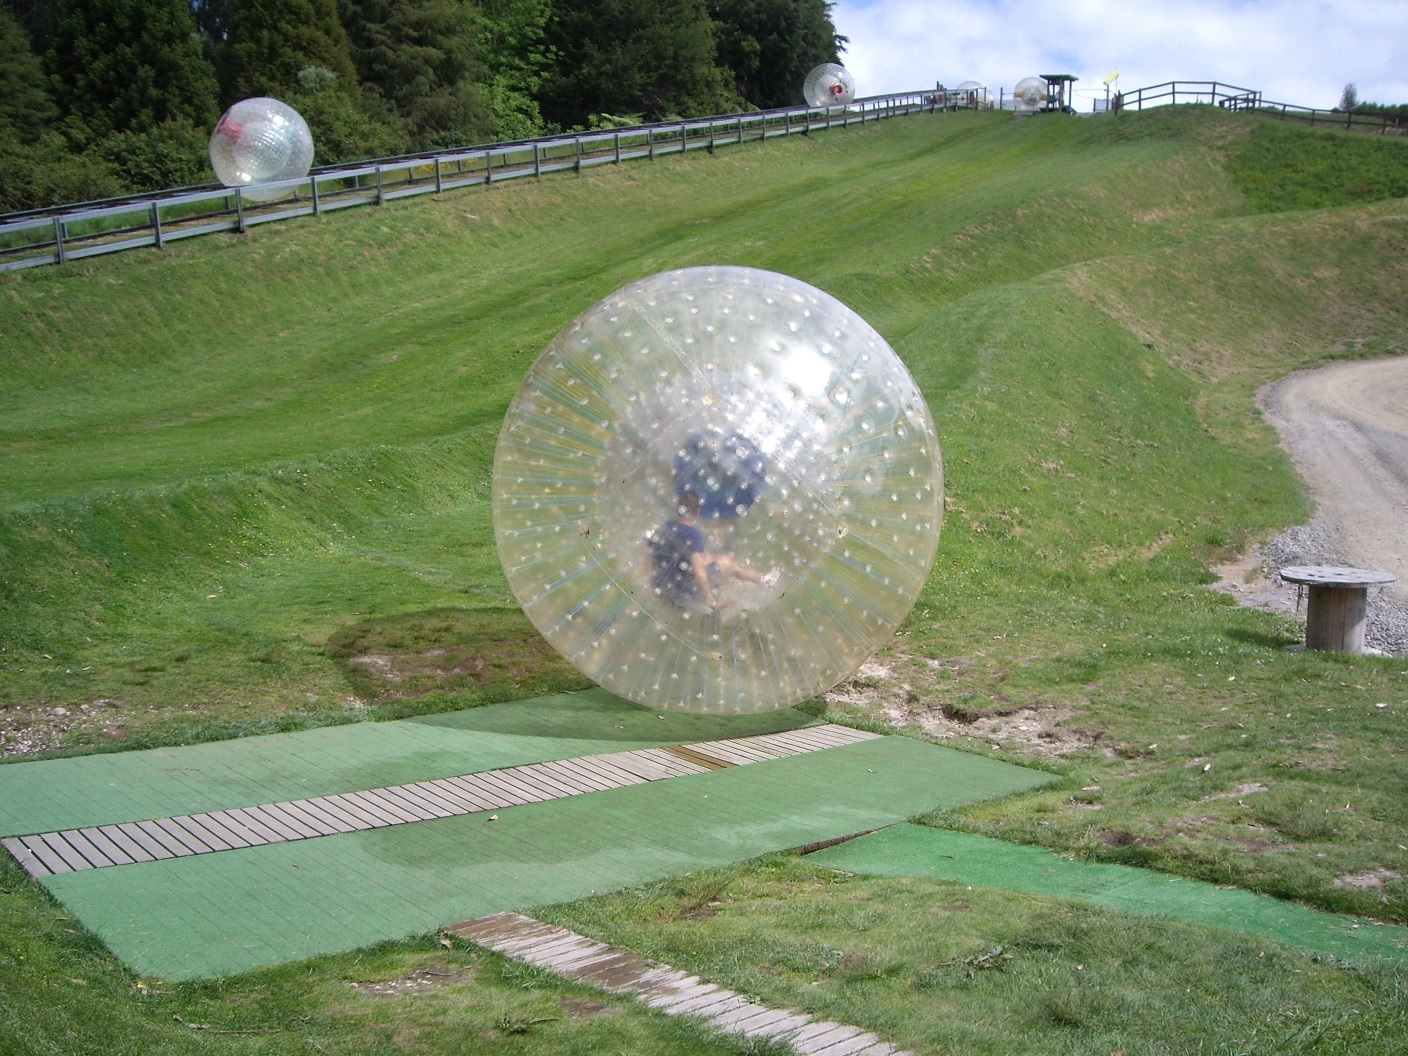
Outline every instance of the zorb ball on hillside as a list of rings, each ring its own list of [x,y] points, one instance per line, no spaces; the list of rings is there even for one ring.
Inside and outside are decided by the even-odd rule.
[[[833,63],[827,63],[815,67],[804,77],[803,96],[808,106],[817,107],[849,104],[855,98],[855,85],[853,77],[843,66]]]
[[[1037,77],[1027,77],[1018,82],[1014,89],[1014,110],[1019,113],[1031,113],[1039,109],[1045,103],[1047,91],[1047,84],[1044,79]]]
[[[620,696],[654,708],[717,713],[757,712],[799,703],[849,676],[887,640],[911,609],[932,565],[941,527],[942,471],[938,440],[925,401],[903,364],[875,330],[839,301],[795,278],[741,267],[701,267],[663,273],[630,285],[587,310],[547,345],[510,405],[497,446],[493,480],[494,525],[500,556],[513,592],[536,628],[585,675]]]
[[[959,93],[960,105],[975,109],[987,109],[991,107],[991,97],[987,88],[978,82],[970,80],[960,83],[954,91]]]
[[[209,156],[217,177],[224,186],[243,188],[245,197],[258,201],[271,201],[289,193],[288,189],[263,189],[259,186],[270,182],[301,178],[307,174],[312,163],[314,147],[310,130],[301,115],[290,106],[272,98],[259,97],[244,100],[231,106],[220,119],[210,137]]]

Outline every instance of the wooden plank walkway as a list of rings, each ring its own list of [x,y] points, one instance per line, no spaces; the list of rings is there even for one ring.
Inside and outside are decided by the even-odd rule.
[[[781,758],[869,740],[879,736],[839,725],[825,724],[773,734],[592,755],[467,774],[461,776],[249,807],[9,837],[0,842],[34,878],[308,839],[489,811]]]
[[[697,1017],[713,1028],[728,1033],[783,1042],[801,1056],[911,1056],[876,1035],[842,1023],[815,1019],[806,1013],[772,1008],[672,967],[647,960],[637,954],[513,912],[502,912],[449,927],[446,931],[511,958],[556,972],[570,979],[619,994],[629,995],[666,1014]]]

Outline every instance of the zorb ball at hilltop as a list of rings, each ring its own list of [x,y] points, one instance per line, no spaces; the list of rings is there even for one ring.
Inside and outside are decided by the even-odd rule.
[[[1015,111],[1019,113],[1030,113],[1039,109],[1046,102],[1047,84],[1044,79],[1037,77],[1027,77],[1017,83],[1013,93]]]
[[[827,63],[818,66],[809,71],[804,80],[803,93],[807,105],[817,107],[848,104],[853,101],[855,94],[855,84],[852,75],[843,67],[834,63]]]
[[[224,186],[243,188],[245,197],[258,201],[270,201],[288,194],[288,189],[261,189],[259,184],[301,178],[308,173],[313,157],[313,142],[310,130],[301,115],[291,107],[275,99],[260,97],[240,101],[226,111],[212,133],[209,144],[209,156],[217,177]]]
[[[758,712],[799,703],[849,676],[886,641],[910,610],[931,568],[941,527],[942,467],[935,429],[922,395],[902,363],[876,331],[839,301],[797,279],[746,267],[703,267],[663,273],[619,290],[575,319],[541,354],[510,405],[497,446],[493,482],[494,521],[499,553],[513,592],[536,628],[580,671],[614,693],[653,708],[716,713]]]
[[[960,83],[954,91],[960,94],[960,105],[976,109],[988,109],[991,105],[991,97],[987,88],[976,81],[969,80]]]

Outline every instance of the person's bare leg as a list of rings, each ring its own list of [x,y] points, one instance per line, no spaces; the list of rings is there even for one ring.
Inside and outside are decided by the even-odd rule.
[[[717,565],[721,574],[725,577],[730,577],[756,583],[762,580],[760,574],[750,568],[740,565],[731,555],[719,554],[712,557],[713,563]]]

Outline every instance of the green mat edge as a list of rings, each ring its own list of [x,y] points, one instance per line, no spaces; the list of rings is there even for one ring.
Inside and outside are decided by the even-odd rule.
[[[1263,937],[1307,952],[1352,961],[1380,958],[1408,965],[1408,928],[1317,910],[1267,895],[1126,865],[1077,861],[1044,848],[906,822],[809,854],[808,860],[828,868],[860,874],[936,878],[974,886],[998,888],[1031,895],[1075,899],[1142,915],[1151,915]],[[1158,889],[1167,894],[1175,889],[1190,892],[1201,905],[1166,900],[1162,905],[1151,894]],[[1070,876],[1075,882],[1060,882]]]
[[[595,687],[588,690],[381,722],[348,723],[296,732],[257,735],[178,746],[92,754],[48,760],[21,760],[0,766],[0,838],[167,817],[359,791],[570,757],[801,729],[820,724],[820,720],[792,708],[732,716],[653,711]],[[478,720],[510,724],[514,711],[537,710],[538,732],[518,736],[497,730],[498,747],[475,765],[460,765],[454,757],[455,744],[468,749],[476,731],[456,728],[456,724]],[[542,720],[554,711],[586,713],[576,736],[561,736],[543,732]],[[358,748],[352,760],[337,759],[338,744]],[[635,735],[607,736],[618,723],[633,728]]]
[[[916,813],[1024,790],[1056,779],[1053,775],[896,735],[802,755],[502,810],[495,823],[475,814],[287,844],[47,877],[44,886],[137,972],[172,980],[216,977],[406,937],[485,913],[543,905],[657,880],[683,871],[727,864],[897,822]],[[514,828],[552,828],[571,849],[562,882],[524,898],[493,886],[444,894],[435,911],[404,908],[411,868],[357,870],[378,847],[404,850],[434,843],[459,864],[448,873],[475,876],[474,864],[463,862],[463,847],[486,825],[495,825],[494,840],[512,849]],[[677,817],[683,840],[690,825],[711,832],[716,853],[688,853],[654,847],[660,865],[644,869],[629,859],[631,842],[649,840],[651,814]],[[703,798],[745,800],[768,787],[799,802],[792,818],[752,817],[753,825],[787,830],[745,838],[749,817],[703,817]],[[273,937],[283,947],[260,952],[221,949],[218,943],[244,942],[285,925],[303,934]],[[505,858],[500,878],[532,866],[546,849],[530,841]],[[591,844],[586,835],[594,826],[607,832],[618,821],[624,845]],[[872,777],[884,788],[861,807],[860,783]],[[357,919],[345,929],[340,921],[380,913],[385,920],[377,931]],[[643,804],[644,814],[609,811],[611,804]],[[383,889],[387,896],[361,904],[357,895]],[[320,892],[321,902],[303,899],[299,887]],[[817,788],[838,792],[837,800],[820,801]],[[248,913],[241,923],[221,919],[233,911]]]

